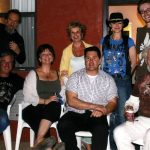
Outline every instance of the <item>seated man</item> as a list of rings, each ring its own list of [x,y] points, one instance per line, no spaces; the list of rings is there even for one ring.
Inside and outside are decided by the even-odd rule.
[[[9,51],[4,51],[6,52],[1,53],[0,58],[0,133],[2,133],[6,128],[9,124],[9,121],[7,113],[7,107],[13,98],[15,93],[19,90],[23,88],[23,85],[24,79],[17,75],[18,74],[12,73],[12,71],[14,64],[14,58],[13,54]]]
[[[148,73],[147,73],[137,81],[134,87],[133,94],[133,96],[132,94],[127,102],[126,100],[125,109],[126,110],[129,108],[134,110],[134,113],[138,111],[139,112],[139,116],[134,120],[134,114],[125,113],[127,120],[127,122],[122,124],[116,128],[114,132],[114,136],[118,149],[119,150],[135,150],[134,145],[133,147],[132,141],[137,140],[135,139],[143,138],[144,140],[144,150],[150,150],[150,47],[147,52],[147,59],[146,57],[147,69]]]
[[[107,114],[111,113],[116,107],[117,103],[117,88],[114,81],[112,77],[111,77],[106,73],[99,69],[99,66],[101,62],[101,55],[100,51],[97,47],[93,46],[85,49],[84,53],[85,63],[85,68],[78,71],[72,74],[68,80],[66,87],[66,93],[68,108],[67,106],[67,111],[58,122],[58,131],[61,139],[65,144],[67,150],[78,150],[77,145],[76,137],[75,136],[75,132],[80,131],[90,131],[92,134],[92,150],[106,150],[107,144],[108,131]]]

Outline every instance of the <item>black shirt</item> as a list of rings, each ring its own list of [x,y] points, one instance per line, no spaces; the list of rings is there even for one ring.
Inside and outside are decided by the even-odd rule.
[[[14,73],[12,73],[8,76],[10,77],[0,77],[0,108],[1,108],[5,110],[7,109],[7,107],[13,98],[15,93],[19,90],[23,88],[24,79],[18,75]]]
[[[6,27],[5,25],[0,23],[0,53],[2,53],[4,51],[9,50],[9,43],[12,41],[14,41],[18,46],[20,50],[20,53],[18,55],[12,50],[13,55],[14,53],[15,58],[17,61],[17,62],[21,64],[24,63],[24,62],[26,58],[25,51],[24,41],[22,37],[17,31],[16,29],[12,34],[11,32],[11,34],[6,31]]]

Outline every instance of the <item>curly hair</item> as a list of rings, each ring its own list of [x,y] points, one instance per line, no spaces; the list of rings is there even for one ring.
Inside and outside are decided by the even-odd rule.
[[[71,29],[77,27],[78,27],[83,35],[84,38],[86,31],[86,27],[83,23],[82,25],[79,21],[73,21],[69,23],[66,30],[69,37],[70,37],[71,33]]]

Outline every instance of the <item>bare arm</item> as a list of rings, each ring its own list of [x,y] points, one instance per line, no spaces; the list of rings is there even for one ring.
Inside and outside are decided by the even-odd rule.
[[[137,56],[135,46],[132,46],[129,50],[129,55],[131,63],[131,74],[133,74],[137,63]]]
[[[93,108],[97,106],[97,105],[87,102],[85,102],[79,99],[78,98],[76,93],[69,91],[66,92],[67,101],[68,105],[74,108],[81,110],[81,109],[86,110],[92,110],[95,109]]]
[[[100,48],[101,55],[103,55],[102,49],[102,45],[100,44],[99,48]]]
[[[87,110],[96,111],[100,112],[99,115],[101,114],[104,115],[111,113],[116,107],[117,103],[116,105],[116,98],[114,98],[105,106],[97,104],[91,104],[93,103],[83,101],[79,99],[78,98],[76,93],[69,91],[66,92],[67,100],[68,105],[74,108],[79,109]],[[96,112],[93,112],[93,117],[94,115],[94,113]]]
[[[118,98],[113,98],[105,107],[107,110],[107,114],[112,113],[115,109],[117,106],[117,100],[116,99]]]

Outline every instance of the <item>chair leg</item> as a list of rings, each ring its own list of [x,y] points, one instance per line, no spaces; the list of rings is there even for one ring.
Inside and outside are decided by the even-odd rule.
[[[108,135],[107,148],[106,150],[112,150],[110,148],[110,144],[109,135]]]
[[[77,147],[81,150],[81,137],[77,136],[76,137],[77,143]]]
[[[35,135],[34,131],[30,128],[30,147],[33,147],[34,145],[34,141]]]
[[[140,150],[143,150],[143,146],[140,146]]]
[[[16,137],[16,141],[15,150],[19,150],[20,141],[23,127],[23,122],[19,122],[21,123],[18,123],[17,133]]]
[[[10,125],[4,130],[3,134],[4,138],[4,139],[6,150],[12,150],[11,136]]]

